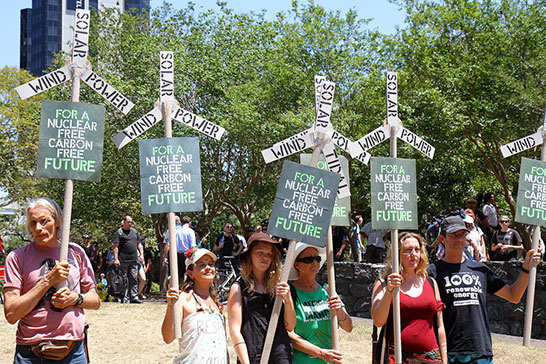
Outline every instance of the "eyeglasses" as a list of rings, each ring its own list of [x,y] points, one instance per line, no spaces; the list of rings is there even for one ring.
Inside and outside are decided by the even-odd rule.
[[[320,263],[322,259],[321,256],[307,256],[309,257],[305,257],[296,259],[297,262],[305,263],[306,264],[310,264],[314,262],[315,261],[318,263]]]
[[[510,221],[502,220],[503,221],[498,221],[501,223],[510,223]]]

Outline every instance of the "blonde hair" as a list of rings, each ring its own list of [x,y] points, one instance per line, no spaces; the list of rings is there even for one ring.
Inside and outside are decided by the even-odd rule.
[[[57,240],[61,240],[62,224],[63,220],[62,211],[60,207],[54,200],[44,197],[40,197],[33,200],[28,203],[25,209],[26,220],[25,224],[25,228],[27,233],[29,237],[33,240],[30,228],[30,223],[29,214],[31,209],[38,207],[42,207],[48,210],[55,222],[56,228],[56,234]]]
[[[190,264],[188,267],[184,276],[184,280],[180,286],[182,291],[188,293],[194,289],[195,281],[188,275],[187,271],[191,270],[193,273],[194,264]],[[209,286],[209,294],[213,301],[219,309],[220,313],[223,313],[223,306],[220,302],[218,296],[218,292],[215,278]]]
[[[400,257],[402,249],[403,244],[407,239],[412,238],[416,239],[419,243],[420,249],[420,261],[416,268],[416,275],[426,277],[427,275],[426,269],[428,262],[428,257],[425,244],[423,239],[420,234],[409,232],[404,232],[399,235],[398,253],[399,255],[399,274],[403,277],[404,270],[401,261]],[[385,280],[387,276],[393,272],[392,261],[392,249],[389,249],[387,257],[385,262],[385,266],[384,270],[381,275],[381,278]]]
[[[254,249],[261,243],[272,245],[273,258],[270,265],[265,273],[265,282],[264,282],[266,293],[273,298],[275,297],[277,283],[280,281],[281,269],[280,270],[281,262],[281,255],[279,250],[273,244],[265,242],[257,241],[249,246],[249,249],[243,258],[241,264],[241,275],[247,284],[247,289],[250,294],[256,293],[256,278],[252,271],[252,260],[251,256]]]

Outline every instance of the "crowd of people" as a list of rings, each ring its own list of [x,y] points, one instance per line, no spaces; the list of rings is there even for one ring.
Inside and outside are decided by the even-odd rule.
[[[520,233],[509,227],[511,220],[492,207],[494,196],[486,196],[487,205],[478,211],[474,199],[467,200],[467,209],[440,218],[433,244],[436,248],[429,258],[430,245],[416,232],[402,232],[399,237],[399,269],[394,272],[389,242],[391,230],[375,230],[358,215],[354,217],[351,228],[333,227],[334,260],[347,259],[347,255],[373,263],[385,262],[385,269],[374,286],[370,311],[374,324],[382,328],[382,351],[375,353],[378,363],[394,363],[393,294],[400,291],[402,353],[404,363],[493,363],[490,329],[486,312],[487,294],[494,294],[510,302],[519,302],[526,289],[531,261],[540,262],[541,251],[524,250]],[[174,311],[181,310],[181,337],[175,363],[228,363],[227,338],[228,333],[239,362],[246,364],[259,363],[276,296],[281,299],[282,305],[271,349],[269,363],[343,363],[343,353],[332,348],[330,317],[335,314],[341,329],[352,332],[352,320],[341,299],[335,294],[330,296],[326,287],[318,283],[316,277],[326,259],[325,249],[297,242],[294,265],[290,267],[289,282],[280,282],[281,263],[287,242],[267,234],[267,220],[251,231],[248,240],[238,233],[237,225],[227,222],[208,250],[206,235],[194,230],[189,216],[176,217],[176,245],[180,288],[170,288],[166,294],[167,306],[161,330],[164,341],[171,344],[175,339]],[[104,260],[108,271],[102,272],[103,256],[87,234],[82,235],[82,245],[69,243],[68,262],[60,262],[62,212],[55,202],[45,197],[29,202],[26,208],[26,226],[31,243],[11,252],[6,259],[5,298],[5,315],[9,323],[18,323],[14,363],[87,363],[85,343],[85,309],[97,309],[110,296],[119,302],[142,303],[147,273],[153,263],[152,257],[146,255],[145,240],[133,226],[133,218],[127,214],[113,235],[111,247]],[[226,307],[219,302],[215,280],[217,267],[224,257],[236,260],[240,276],[231,287]],[[514,283],[508,284],[482,262],[491,259],[522,259],[521,273]],[[171,247],[168,231],[161,245],[166,258]],[[225,314],[230,324],[226,328]]]

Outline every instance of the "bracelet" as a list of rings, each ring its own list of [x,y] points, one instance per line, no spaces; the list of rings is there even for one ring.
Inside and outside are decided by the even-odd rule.
[[[529,274],[529,270],[524,268],[523,266],[521,269],[521,271],[527,274]]]
[[[241,341],[243,342],[240,342],[236,344],[233,346],[234,348],[239,345],[244,344],[245,344],[245,341]]]
[[[78,307],[82,304],[84,299],[82,295],[79,292],[78,294],[78,298],[74,305],[74,306]]]

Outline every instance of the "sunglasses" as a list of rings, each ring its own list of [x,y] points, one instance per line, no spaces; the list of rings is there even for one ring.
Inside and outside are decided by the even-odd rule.
[[[507,221],[503,220],[504,221],[498,221],[501,223],[508,223],[511,221]]]
[[[304,263],[306,264],[310,264],[314,262],[315,261],[319,263],[321,262],[321,256],[307,256],[309,257],[299,258],[295,260],[298,262]]]

